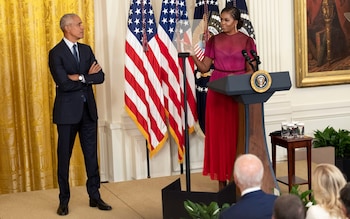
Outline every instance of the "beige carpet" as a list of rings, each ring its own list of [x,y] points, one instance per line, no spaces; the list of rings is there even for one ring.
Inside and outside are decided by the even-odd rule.
[[[101,193],[103,200],[114,208],[110,211],[101,211],[96,208],[92,208],[88,206],[88,197],[84,186],[71,188],[71,199],[69,205],[69,214],[66,216],[59,216],[55,213],[58,206],[58,189],[9,194],[0,195],[0,219],[21,219],[25,218],[46,219],[56,218],[93,219],[162,219],[162,204],[161,189],[173,182],[180,177],[181,179],[182,190],[186,190],[186,184],[185,175],[175,176],[155,178],[114,183],[106,183],[101,185]],[[217,182],[203,176],[199,173],[193,173],[191,176],[191,191],[217,192]],[[296,161],[296,173],[298,177],[306,178],[306,161]],[[285,162],[277,163],[277,176],[284,176],[287,172],[287,166]],[[279,183],[281,193],[287,193],[288,187]],[[306,190],[308,185],[302,185],[300,190]]]

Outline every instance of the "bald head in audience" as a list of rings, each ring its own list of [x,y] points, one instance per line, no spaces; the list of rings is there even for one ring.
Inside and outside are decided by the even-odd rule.
[[[240,190],[241,192],[249,188],[258,187],[262,186],[261,185],[262,179],[263,178],[264,170],[263,165],[260,159],[256,156],[252,154],[245,154],[238,157],[235,162],[234,171],[234,178],[236,185]]]

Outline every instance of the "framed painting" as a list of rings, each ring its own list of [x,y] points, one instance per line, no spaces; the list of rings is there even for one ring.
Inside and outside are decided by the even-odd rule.
[[[350,83],[350,20],[349,16],[350,8],[350,0],[294,0],[294,21],[295,43],[295,57],[296,87],[307,87],[329,85],[343,84]]]

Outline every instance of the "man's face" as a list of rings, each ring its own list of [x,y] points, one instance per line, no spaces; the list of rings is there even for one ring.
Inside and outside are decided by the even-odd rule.
[[[67,24],[66,28],[67,38],[75,42],[84,37],[84,28],[81,20],[80,17],[76,16],[72,17],[71,21]]]

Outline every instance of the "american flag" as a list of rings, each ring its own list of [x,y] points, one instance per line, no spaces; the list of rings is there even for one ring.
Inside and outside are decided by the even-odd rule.
[[[226,6],[233,6],[237,7],[240,11],[241,13],[241,17],[243,21],[243,25],[241,29],[239,30],[242,32],[254,39],[255,39],[255,36],[254,29],[249,17],[247,5],[245,0],[227,0],[226,2]]]
[[[185,102],[183,93],[184,87],[183,79],[182,60],[178,60],[178,53],[185,50],[183,50],[184,43],[191,45],[191,40],[192,36],[188,18],[185,0],[163,0],[158,30],[159,42],[162,56],[161,63],[163,73],[163,85],[165,104],[167,110],[169,114],[169,122],[170,132],[174,139],[178,147],[178,159],[181,164],[183,160],[184,150],[184,128],[185,123],[184,118],[184,106]],[[194,61],[189,57],[185,63],[187,83],[186,81],[187,97],[188,120],[189,132],[194,131],[194,126],[197,120],[194,75]]]
[[[126,50],[124,74],[125,74],[125,85],[124,98],[126,110],[146,139],[148,148],[150,152],[150,156],[154,155],[161,147],[167,139],[168,136],[167,131],[166,116],[164,108],[164,100],[162,84],[160,60],[161,56],[157,39],[157,29],[154,14],[150,0],[131,0],[128,21],[128,27],[125,44]]]

